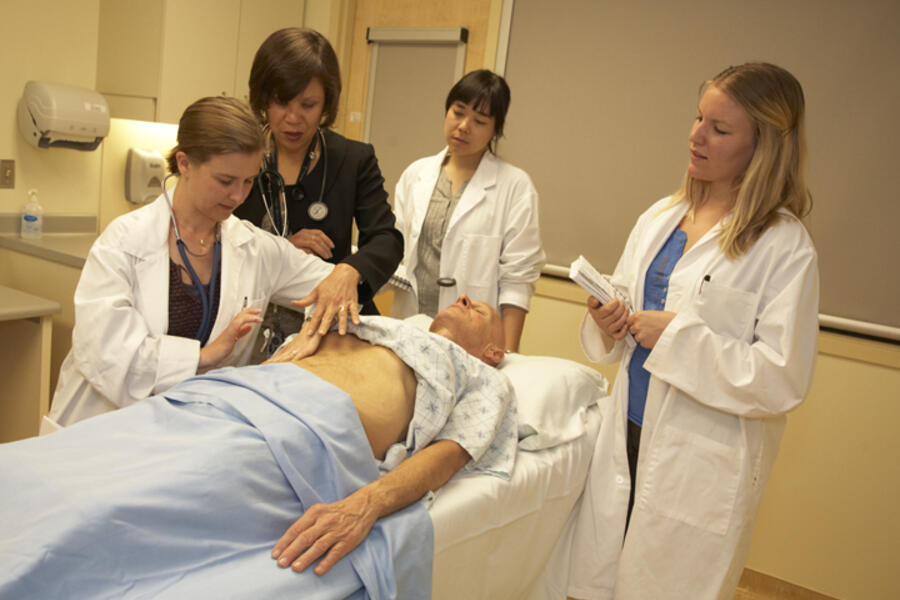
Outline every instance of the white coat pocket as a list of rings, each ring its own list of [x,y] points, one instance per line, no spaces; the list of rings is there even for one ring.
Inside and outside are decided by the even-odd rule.
[[[462,238],[462,244],[463,250],[461,264],[457,266],[468,282],[481,286],[491,285],[496,282],[499,265],[499,259],[501,240],[500,236],[472,234],[465,234]]]
[[[756,301],[756,294],[709,281],[704,282],[695,302],[695,310],[698,316],[717,334],[724,335],[737,339],[745,339],[749,341],[752,334],[755,317]]]
[[[741,449],[727,445],[694,433],[661,424],[653,437],[647,460],[640,466],[644,471],[642,488],[639,492],[636,502],[649,511],[721,535],[727,533],[734,509],[741,469]]]
[[[475,299],[495,306],[497,299],[497,287],[501,241],[500,236],[465,234],[461,240],[462,251],[460,255],[460,263],[453,266],[458,284],[459,293],[464,293]]]

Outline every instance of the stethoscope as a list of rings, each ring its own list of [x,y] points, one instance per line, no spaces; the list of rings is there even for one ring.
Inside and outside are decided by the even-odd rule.
[[[208,290],[205,290],[187,255],[186,246],[181,237],[175,217],[173,205],[166,188],[166,181],[176,174],[172,173],[166,176],[162,183],[162,190],[169,207],[177,247],[184,264],[201,299],[202,311],[201,324],[195,337],[204,347],[208,340],[213,326],[213,305],[215,282],[217,278],[221,254],[221,244],[218,229],[216,235],[212,270]]]
[[[257,180],[261,198],[269,221],[274,232],[282,237],[287,237],[290,233],[288,227],[288,211],[285,192],[285,184],[283,178],[277,169],[277,147],[273,144],[273,152],[268,156],[264,157],[263,168]],[[327,169],[327,148],[324,135],[321,129],[317,129],[316,134],[322,148],[323,166],[322,181],[318,200],[310,204],[307,212],[310,218],[315,221],[322,221],[327,217],[329,210],[324,200]],[[315,157],[315,144],[312,149],[307,153],[301,166],[297,184],[301,183],[308,172],[310,163]],[[277,206],[273,206],[273,199],[277,199]]]

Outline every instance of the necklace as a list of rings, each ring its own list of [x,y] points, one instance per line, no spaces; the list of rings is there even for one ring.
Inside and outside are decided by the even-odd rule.
[[[207,251],[198,253],[193,251],[188,247],[186,243],[184,243],[185,250],[191,255],[197,257],[202,257],[208,255],[210,251],[207,247],[206,250]],[[200,245],[205,248],[205,240],[200,240]]]
[[[182,237],[182,243],[187,253],[195,257],[202,257],[207,255],[211,252],[211,248],[207,247],[207,240],[204,238],[199,239],[199,244],[206,251],[197,252],[193,252]],[[170,229],[172,235],[174,238],[174,225]],[[216,238],[218,235],[218,229],[216,232]],[[176,242],[177,244],[177,237]]]

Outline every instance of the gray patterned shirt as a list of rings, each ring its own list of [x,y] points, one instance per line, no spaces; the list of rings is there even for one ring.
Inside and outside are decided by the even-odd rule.
[[[454,196],[451,192],[452,188],[451,181],[442,167],[427,209],[417,247],[417,261],[414,271],[417,284],[417,295],[420,313],[434,317],[438,309],[440,290],[437,281],[440,276],[440,262],[443,241],[446,233],[446,229],[454,210],[468,183],[466,180]]]

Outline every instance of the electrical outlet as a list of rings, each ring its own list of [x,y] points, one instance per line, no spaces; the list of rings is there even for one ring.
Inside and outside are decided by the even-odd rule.
[[[0,188],[15,188],[15,161],[10,159],[11,160],[0,160]]]

